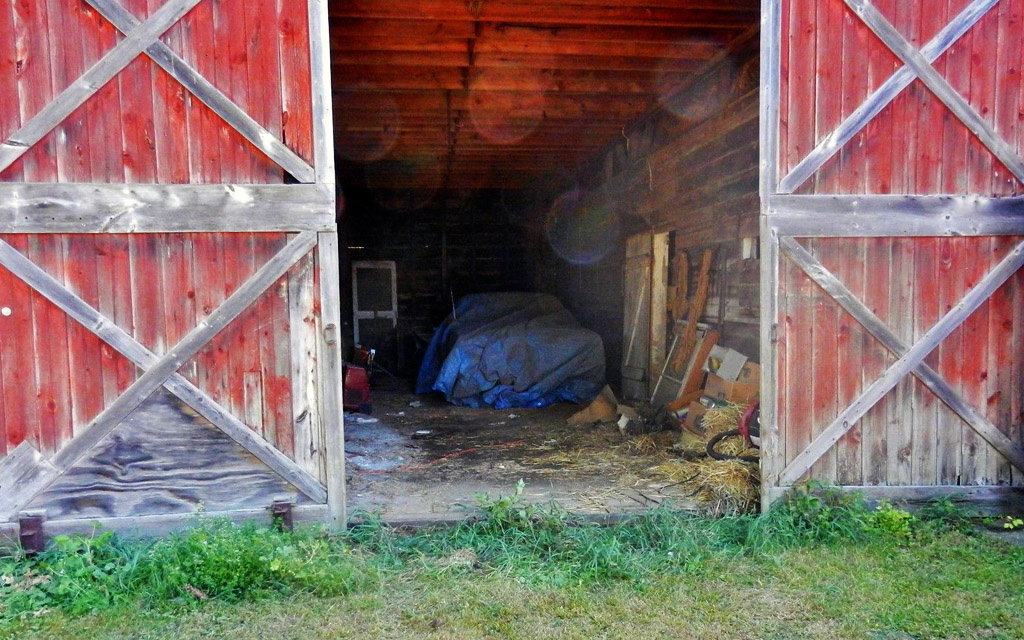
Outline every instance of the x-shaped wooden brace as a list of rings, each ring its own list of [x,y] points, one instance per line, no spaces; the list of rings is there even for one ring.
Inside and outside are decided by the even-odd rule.
[[[874,92],[785,176],[779,184],[778,192],[785,194],[794,192],[907,87],[918,77],[1007,168],[1019,181],[1024,182],[1024,162],[1015,152],[948,82],[932,66],[933,62],[983,17],[1000,0],[975,0],[968,6],[920,50],[913,47],[878,11],[868,0],[843,0],[904,64]]]
[[[84,0],[127,36],[45,107],[0,145],[0,172],[7,168],[58,125],[143,52],[250,142],[301,183],[315,182],[315,172],[313,168],[220,91],[158,38],[203,0],[169,0],[145,21],[141,23],[116,0]]]
[[[295,237],[162,357],[158,357],[4,241],[0,239],[0,263],[14,274],[144,371],[134,383],[49,460],[37,459],[41,470],[19,483],[17,501],[6,502],[4,510],[10,515],[19,511],[61,475],[72,467],[155,391],[164,386],[315,501],[326,502],[326,490],[319,482],[224,409],[205,393],[176,372],[183,365],[316,245],[316,232],[304,232]]]
[[[781,472],[779,482],[782,487],[792,485],[865,414],[903,378],[912,372],[919,379],[1017,468],[1024,471],[1024,448],[1011,440],[966,401],[936,372],[923,362],[926,356],[932,351],[1024,264],[1024,242],[1020,243],[964,296],[962,300],[933,325],[915,344],[909,347],[810,253],[793,238],[780,238],[781,249],[886,348],[899,358],[885,372],[870,385]]]

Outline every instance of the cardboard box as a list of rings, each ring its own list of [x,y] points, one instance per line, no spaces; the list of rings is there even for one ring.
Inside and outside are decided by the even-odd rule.
[[[705,395],[721,400],[743,405],[752,404],[759,396],[760,386],[759,382],[754,383],[725,380],[718,376],[710,374],[707,379],[704,391]]]
[[[736,380],[738,382],[750,384],[759,385],[761,372],[760,366],[756,363],[747,361],[743,366]]]
[[[689,404],[686,416],[683,424],[684,428],[699,435],[704,435],[705,431],[701,424],[707,409],[697,401],[694,401]]]

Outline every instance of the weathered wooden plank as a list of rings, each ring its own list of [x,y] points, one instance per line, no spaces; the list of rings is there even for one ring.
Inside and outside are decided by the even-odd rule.
[[[821,286],[830,288],[830,293],[891,351],[900,355],[899,359],[891,366],[830,424],[828,428],[796,457],[783,473],[781,484],[791,484],[810,468],[811,464],[845,432],[904,376],[913,371],[919,371],[922,378],[948,404],[962,404],[940,378],[929,368],[922,366],[924,357],[958,326],[1024,264],[1024,243],[1019,244],[993,269],[988,273],[948,312],[911,347],[905,348],[900,340],[868,308],[858,301],[808,253],[793,240],[785,237],[780,243],[788,255],[800,264]],[[995,446],[1017,465],[1024,465],[1024,450],[1014,451],[1015,447],[1001,433],[979,414],[972,424],[994,442]],[[966,406],[965,413],[970,417],[972,412]]]
[[[781,440],[778,419],[779,391],[784,383],[780,378],[780,351],[786,346],[779,344],[778,306],[780,302],[778,234],[770,225],[768,216],[761,216],[760,306],[761,310],[760,337],[761,387],[760,422],[761,436],[761,504],[763,512],[771,506],[771,490],[778,486],[778,476],[785,465],[785,443]]]
[[[294,425],[295,462],[313,477],[319,477],[324,452],[320,426],[321,420],[316,376],[317,368],[317,337],[314,307],[314,261],[311,255],[300,261],[289,275],[288,292],[289,329],[291,362],[292,410]]]
[[[70,372],[73,427],[75,436],[104,409],[103,382],[104,370],[101,351],[102,343],[93,335],[79,327],[71,325],[69,329],[69,364]],[[90,237],[76,234],[62,236],[63,261],[64,265],[63,280],[65,286],[91,305],[97,305],[99,285],[97,278],[95,248]],[[154,291],[159,289],[151,283],[147,283]]]
[[[627,238],[623,280],[624,317],[623,336],[623,396],[637,399],[647,397],[648,391],[648,381],[647,377],[650,349],[651,307],[650,286],[651,280],[652,234],[644,233]]]
[[[322,334],[319,347],[320,414],[323,421],[328,512],[328,528],[336,531],[345,527],[346,491],[345,472],[342,373],[341,319],[339,255],[338,235],[334,232],[320,232],[317,255],[318,259],[322,325]]]
[[[939,316],[949,312],[966,290],[964,265],[964,238],[939,238],[939,263],[935,274],[939,284]],[[940,407],[936,439],[938,484],[959,484],[961,480],[961,441],[965,428],[959,415],[945,407]],[[957,329],[939,345],[939,372],[943,379],[953,381],[952,387],[959,393],[964,352],[962,330]]]
[[[1012,441],[1013,426],[1014,422],[1011,410],[1011,397],[1015,390],[1011,376],[1015,354],[1012,341],[1015,312],[1013,305],[1013,291],[1016,277],[1012,279],[998,289],[989,300],[988,344],[986,350],[987,362],[985,366],[987,371],[985,395],[987,407],[986,418]],[[1012,467],[1003,455],[989,450],[987,476],[994,484],[1012,484]],[[996,264],[1013,246],[1013,239],[1006,237],[990,238],[989,261]],[[1017,317],[1016,322],[1022,321]]]
[[[922,485],[939,484],[937,473],[938,456],[936,451],[938,411],[935,394],[923,384],[915,384],[912,400],[914,422],[912,448],[912,479],[910,484]],[[906,342],[914,343],[938,320],[940,299],[938,276],[939,261],[938,238],[919,238],[914,240],[916,245],[915,266],[916,273],[921,275],[916,278],[913,311],[913,333]],[[940,349],[936,349],[925,359],[925,365],[936,371],[939,365]]]
[[[822,291],[816,288],[813,292],[813,305],[809,319],[813,325],[813,341],[803,348],[810,348],[813,360],[808,370],[811,374],[809,383],[811,399],[811,434],[814,438],[836,415],[839,407],[837,402],[839,371],[838,306]],[[834,448],[821,457],[812,472],[813,477],[831,485],[836,483],[838,455]],[[832,245],[825,241],[808,238],[808,250],[820,255],[831,250]]]
[[[318,183],[330,185],[335,184],[335,165],[333,119],[331,102],[332,90],[329,46],[330,42],[327,0],[307,0],[309,16],[309,33],[311,53],[310,73],[311,77],[314,160]]]
[[[649,397],[652,393],[660,372],[664,366],[667,355],[668,280],[669,242],[669,233],[654,234],[652,241],[651,285],[648,372],[649,385],[645,397]]]
[[[62,449],[52,459],[54,466],[62,472],[70,468],[129,415],[207,342],[248,306],[262,292],[285,273],[291,265],[311,249],[317,237],[311,232],[303,232],[231,295],[219,307],[145,372],[114,402],[109,405]],[[47,487],[47,481],[24,488],[24,499],[29,500]]]
[[[18,76],[21,69],[17,62],[17,47],[6,46],[0,50],[0,103],[6,106],[0,110],[0,138],[5,138],[20,127],[21,117]],[[4,2],[0,7],[0,33],[9,34],[9,38],[16,34],[14,14],[8,3]],[[20,166],[16,165],[0,173],[0,180],[19,181],[24,179]]]
[[[885,434],[888,452],[886,479],[889,485],[907,485],[912,483],[912,452],[915,417],[913,411],[913,399],[914,379],[908,376],[898,382],[889,394],[887,407],[888,419]],[[915,241],[905,238],[892,239],[890,283],[889,316],[888,325],[904,343],[913,344],[914,302],[916,285],[915,276]],[[901,162],[898,158],[894,158],[894,163]]]
[[[0,241],[0,262],[28,284],[79,323],[142,369],[149,370],[161,360],[128,334],[32,263]],[[317,501],[325,501],[325,489],[309,474],[303,472],[285,455],[266,442],[209,396],[176,372],[168,378],[164,386],[273,470]]]
[[[153,515],[173,513],[193,513],[199,510],[225,511],[269,504],[283,495],[300,504],[310,500],[209,422],[191,413],[166,391],[157,391],[85,456],[29,504],[28,508],[45,510],[49,519],[65,519]]]
[[[53,78],[50,53],[55,48],[50,46],[47,19],[47,5],[43,2],[10,2],[13,18],[13,42],[22,44],[21,48],[14,47],[19,62],[14,65],[20,115],[22,126],[47,105],[54,95]],[[26,152],[20,165],[23,180],[52,182],[58,179],[58,169],[55,136],[46,136],[36,149]]]
[[[891,502],[923,505],[938,499],[947,499],[986,515],[999,515],[1018,512],[1024,508],[1024,489],[1016,487],[984,486],[935,485],[931,486],[906,486],[890,487],[868,486],[853,486],[837,487],[836,489],[844,493],[859,494],[873,503],[884,499]],[[769,500],[777,500],[784,497],[791,487],[779,487],[770,490]]]
[[[988,346],[988,322],[990,297],[965,319],[961,327],[963,335],[963,357],[960,375],[963,398],[972,405],[981,408],[980,413],[984,416],[988,406],[989,398],[986,392],[986,380],[989,376],[987,352]],[[964,429],[961,447],[962,465],[961,484],[990,484],[992,480],[986,476],[988,448],[973,429]],[[989,238],[964,238],[965,255],[959,266],[965,272],[967,289],[973,288],[990,269]]]
[[[0,461],[0,521],[12,520],[20,510],[24,489],[42,482],[47,482],[57,477],[58,471],[40,452],[27,441],[23,441]]]
[[[778,192],[787,194],[795,191],[858,133],[918,77],[911,66],[905,64],[878,88],[831,133],[823,138],[811,152],[801,159],[780,182]],[[1000,0],[975,0],[921,49],[920,54],[927,63],[931,64],[991,9]],[[851,64],[863,64],[859,61],[851,60]],[[851,8],[857,8],[850,2]]]
[[[788,195],[772,197],[768,210],[773,223],[783,235],[802,237],[820,236],[828,237],[957,236],[998,235],[1018,235],[1024,232],[1024,218],[1019,214],[1024,208],[1024,197],[994,198],[978,196],[943,195],[939,196],[875,196]]]
[[[839,318],[837,351],[838,361],[837,397],[838,407],[848,406],[862,390],[864,366],[863,355],[863,332],[850,313],[840,313]],[[865,239],[834,239],[836,249],[833,263],[854,296],[861,300],[865,293]],[[852,427],[839,441],[837,455],[837,485],[863,485],[863,458],[862,453],[863,431],[863,420]]]
[[[72,535],[93,536],[105,531],[110,531],[124,537],[158,537],[193,528],[207,521],[228,521],[238,524],[255,523],[270,527],[273,519],[268,505],[261,508],[251,508],[228,511],[206,511],[202,512],[108,518],[87,518],[43,521],[44,536],[48,539],[58,535]],[[294,523],[322,524],[326,519],[327,506],[311,504],[293,506],[292,515]],[[18,549],[18,523],[0,524],[0,549]]]
[[[857,13],[880,39],[909,67],[916,73],[918,77],[954,114],[1006,167],[1019,181],[1024,182],[1024,162],[999,134],[973,108],[965,98],[950,85],[948,81],[939,74],[924,57],[920,51],[913,48],[903,37],[868,0],[844,0]]]
[[[123,40],[101,60],[90,68],[75,82],[62,92],[0,145],[0,171],[9,166],[55,127],[140,54],[149,45],[197,4],[201,0],[170,0]]]
[[[0,183],[0,231],[23,233],[140,233],[200,231],[253,232],[325,230],[334,227],[334,191],[317,185],[137,185]]]
[[[0,362],[0,375],[3,379],[3,410],[6,415],[6,439],[3,449],[10,450],[29,439],[38,449],[38,435],[35,428],[39,420],[38,403],[23,401],[26,395],[32,396],[36,392],[34,379],[35,367],[30,349],[25,347],[33,342],[32,291],[11,274],[0,271],[0,282],[3,301],[0,306],[7,309],[6,315],[0,315],[0,348],[3,352]],[[22,236],[10,236],[6,241],[21,251],[27,250],[26,238]]]

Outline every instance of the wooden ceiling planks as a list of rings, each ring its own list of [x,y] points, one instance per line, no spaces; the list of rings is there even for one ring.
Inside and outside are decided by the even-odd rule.
[[[543,0],[348,0],[330,2],[330,22],[336,139],[343,186],[351,186],[371,174],[375,188],[513,188],[529,186],[546,173],[567,175],[620,135],[627,126],[654,107],[671,87],[682,86],[733,39],[759,21],[759,1],[712,2],[705,0],[577,0],[556,4]],[[428,164],[431,170],[409,170]]]

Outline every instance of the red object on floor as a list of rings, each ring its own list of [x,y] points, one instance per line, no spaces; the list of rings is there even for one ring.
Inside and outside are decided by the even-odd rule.
[[[366,368],[352,365],[345,365],[343,380],[343,405],[345,409],[369,414],[372,410],[370,399],[370,389],[369,378]]]

